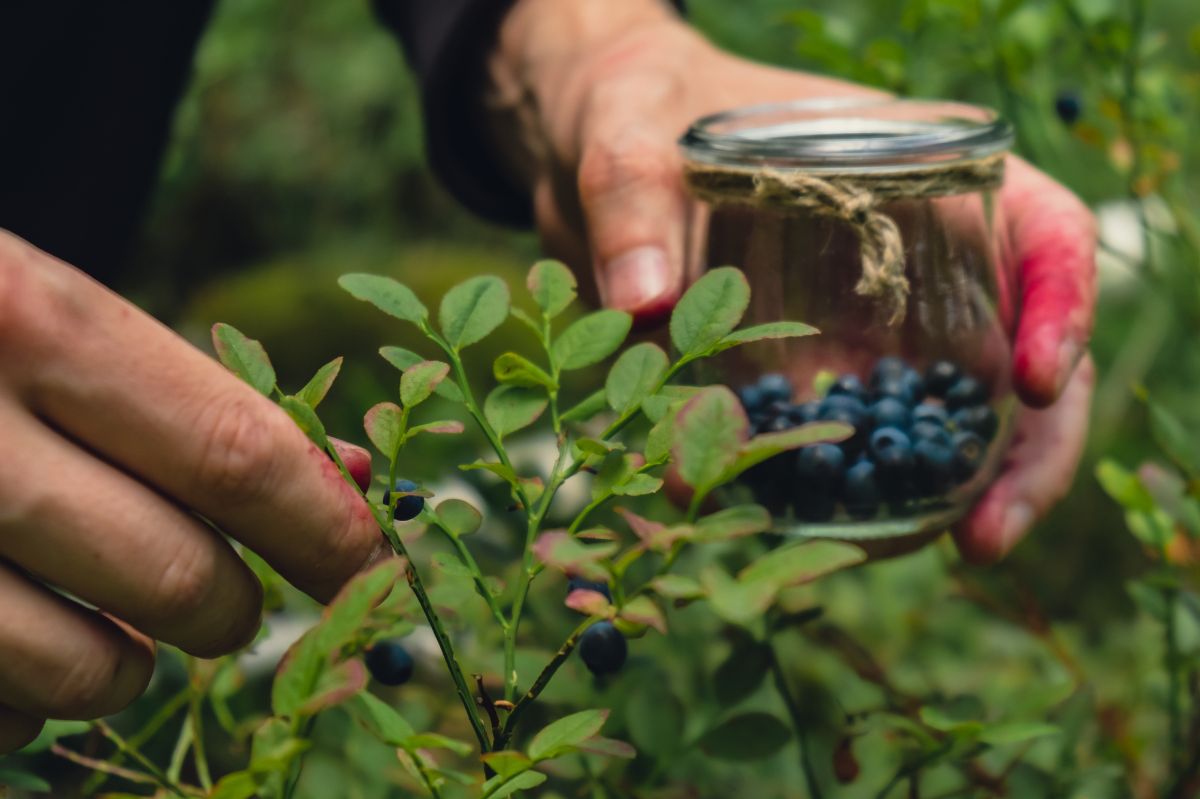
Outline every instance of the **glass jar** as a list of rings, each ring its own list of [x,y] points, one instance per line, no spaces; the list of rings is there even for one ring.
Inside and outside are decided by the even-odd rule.
[[[996,197],[1012,137],[1010,125],[985,108],[938,102],[878,99],[834,99],[744,108],[699,119],[680,140],[686,183],[695,200],[687,258],[690,275],[723,265],[739,266],[753,289],[745,325],[792,319],[816,326],[820,335],[747,344],[700,368],[697,383],[724,382],[737,389],[755,432],[776,431],[820,419],[848,422],[855,434],[838,445],[818,445],[778,456],[746,473],[728,501],[753,499],[771,509],[779,533],[849,539],[927,538],[961,517],[996,474],[1007,447],[1015,405],[1011,387],[1011,337],[1016,321],[1013,261]]]

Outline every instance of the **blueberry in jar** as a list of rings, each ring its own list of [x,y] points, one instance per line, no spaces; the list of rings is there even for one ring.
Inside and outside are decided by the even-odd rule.
[[[876,390],[880,384],[887,380],[902,377],[908,366],[902,359],[894,356],[884,356],[877,361],[868,380],[868,384],[872,391]]]
[[[944,444],[934,440],[920,440],[913,445],[913,454],[915,465],[915,483],[920,496],[931,497],[938,496],[948,491],[954,484],[953,471],[954,451],[948,442]]]
[[[963,376],[948,389],[944,398],[948,411],[953,412],[968,406],[985,404],[988,398],[986,387],[978,380],[970,376]]]
[[[858,399],[847,395],[833,395],[821,401],[818,416],[819,421],[842,422],[853,428],[853,434],[839,444],[848,455],[856,455],[865,444],[866,434],[867,409]]]
[[[900,377],[900,381],[905,387],[910,398],[909,403],[911,405],[921,402],[926,397],[926,388],[924,379],[917,370],[910,368],[906,368]]]
[[[962,372],[956,364],[947,360],[939,360],[931,364],[925,372],[925,384],[929,395],[941,398],[945,397],[950,388],[961,378]]]
[[[960,483],[968,481],[979,471],[985,459],[987,446],[985,441],[974,432],[959,432],[954,436],[951,444],[953,452],[952,472],[955,479]]]
[[[950,434],[942,425],[929,421],[920,421],[913,424],[908,431],[910,438],[914,444],[919,441],[928,440],[944,446],[949,446],[951,438]]]
[[[818,420],[821,407],[821,402],[815,400],[792,406],[788,414],[794,423],[798,425],[814,422]]]
[[[899,428],[879,428],[871,435],[868,447],[869,457],[876,467],[876,479],[886,499],[893,500],[901,498],[911,480],[914,461],[911,439]]]
[[[867,459],[862,459],[850,467],[846,472],[842,486],[841,497],[847,513],[856,520],[865,520],[874,517],[878,512],[881,502],[880,490],[876,480],[876,465]]]
[[[802,485],[826,489],[835,486],[842,477],[846,458],[841,448],[834,444],[821,443],[802,447],[796,456],[796,477]]]
[[[868,408],[871,421],[875,427],[895,427],[901,429],[907,428],[912,418],[908,405],[893,397],[884,397],[873,404]]]
[[[845,395],[853,397],[861,401],[865,401],[867,394],[866,388],[858,377],[858,376],[851,373],[840,375],[827,391],[827,396]]]
[[[609,621],[600,621],[587,628],[580,638],[578,647],[581,658],[589,670],[596,676],[612,674],[620,670],[627,658],[627,642],[618,629]]]
[[[940,426],[945,426],[948,420],[948,414],[943,406],[927,402],[923,402],[912,409],[911,418],[913,424],[924,421],[932,422]]]
[[[768,373],[759,378],[758,387],[762,393],[765,404],[775,401],[789,402],[791,398],[792,392],[792,385],[786,376],[780,373]]]
[[[740,387],[737,391],[737,396],[743,407],[750,414],[757,413],[765,407],[764,394],[761,388],[756,384],[753,384]]]
[[[967,431],[975,433],[986,441],[991,441],[998,430],[998,420],[994,411],[988,405],[975,405],[960,409],[951,416],[951,423],[957,431]]]

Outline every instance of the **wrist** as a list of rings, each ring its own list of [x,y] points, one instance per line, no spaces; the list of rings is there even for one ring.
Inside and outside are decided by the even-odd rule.
[[[602,65],[639,49],[639,43],[661,39],[664,31],[697,38],[665,0],[519,0],[504,19],[495,48],[488,61],[487,124],[494,145],[509,168],[528,184],[556,142],[569,138],[569,130],[575,123],[588,85],[602,70]]]

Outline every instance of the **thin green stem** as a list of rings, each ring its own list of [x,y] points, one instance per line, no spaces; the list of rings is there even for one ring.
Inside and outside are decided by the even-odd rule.
[[[441,799],[441,795],[428,768],[423,759],[417,754],[412,755],[422,779],[430,793],[433,799]]]
[[[1170,748],[1168,762],[1173,770],[1181,763],[1183,753],[1183,726],[1181,702],[1180,665],[1181,661],[1176,620],[1176,609],[1178,590],[1174,588],[1168,588],[1163,590],[1166,612],[1164,631],[1166,654],[1166,667],[1168,679],[1168,720]]]
[[[502,629],[507,629],[508,623],[498,603],[486,584],[484,575],[473,555],[462,539],[447,528],[436,514],[426,512],[424,518],[435,527],[442,531],[446,538],[455,549],[461,563],[470,571],[478,591],[484,599]]]
[[[207,759],[203,736],[202,715],[203,710],[202,706],[204,695],[203,690],[197,690],[194,685],[189,702],[188,716],[192,730],[192,746],[193,758],[198,780],[205,791],[211,791],[213,784]]]
[[[186,796],[189,792],[177,782],[170,780],[163,771],[115,731],[104,720],[97,720],[93,725],[121,751],[135,762],[163,787],[179,796]],[[211,790],[211,785],[204,790]]]
[[[784,702],[793,725],[801,750],[801,760],[810,799],[822,799],[822,793],[811,757],[808,732],[800,706],[788,686],[787,679],[773,644],[768,641],[767,648],[770,658],[770,665],[776,688]]]
[[[169,779],[177,781],[181,774],[184,761],[192,743],[194,731],[190,718],[185,718],[183,723],[169,762],[167,773]]]
[[[600,620],[598,617],[590,617],[575,628],[549,662],[539,674],[532,685],[515,705],[505,722],[502,733],[494,748],[497,751],[503,749],[511,739],[524,712],[537,698],[547,686],[557,671],[573,651],[583,633],[593,624]]]
[[[191,687],[185,687],[169,698],[146,722],[143,726],[127,739],[129,746],[136,749],[149,740],[181,709],[188,703]],[[82,787],[82,795],[95,795],[107,779],[105,772],[96,771]],[[124,762],[125,754],[119,751],[107,760],[113,765],[118,767]],[[177,774],[174,779],[179,779]]]
[[[546,355],[555,387],[548,390],[553,430],[557,436],[561,437],[562,431],[561,419],[559,413],[558,396],[561,371],[558,367],[552,351],[550,318],[543,313],[542,317],[543,321],[541,333],[541,342]]]

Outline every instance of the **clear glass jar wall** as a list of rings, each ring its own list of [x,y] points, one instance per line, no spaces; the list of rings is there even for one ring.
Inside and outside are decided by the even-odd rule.
[[[736,387],[755,432],[774,431],[817,420],[846,421],[855,435],[838,445],[819,445],[776,457],[748,473],[737,491],[769,507],[781,532],[849,538],[913,536],[944,528],[963,514],[995,475],[1007,444],[1015,405],[1010,384],[1010,334],[1016,321],[1011,258],[996,197],[1011,136],[1010,127],[985,108],[919,101],[839,100],[747,108],[698,120],[681,140],[688,183],[697,198],[688,266],[693,275],[724,264],[742,268],[753,294],[746,324],[795,319],[819,328],[818,336],[762,342],[734,350],[695,378],[703,382],[720,381]],[[864,272],[890,272],[891,286],[864,285]]]

